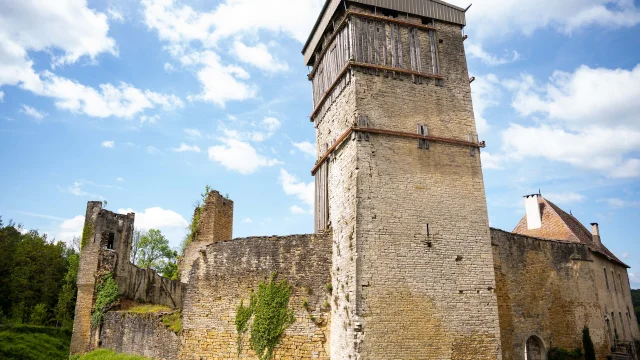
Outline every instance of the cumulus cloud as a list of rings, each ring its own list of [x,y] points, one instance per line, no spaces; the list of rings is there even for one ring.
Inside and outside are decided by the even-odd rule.
[[[269,51],[268,47],[264,44],[260,43],[254,46],[248,46],[239,41],[234,42],[233,51],[234,55],[241,61],[252,65],[264,71],[272,73],[286,71],[289,69],[288,64],[275,58]]]
[[[94,62],[100,54],[118,55],[115,40],[108,36],[109,29],[107,15],[88,8],[85,0],[61,0],[45,2],[21,1],[0,5],[0,85],[15,85],[36,95],[54,99],[57,108],[95,117],[108,117],[112,116],[129,118],[145,109],[158,106],[166,110],[182,107],[182,101],[174,95],[159,94],[148,90],[140,90],[129,84],[101,84],[97,89],[57,75],[48,70],[37,74],[33,67],[33,62],[29,57],[29,52],[45,52],[51,55],[51,64],[53,68],[78,62],[82,57]]]
[[[491,169],[496,170],[503,169],[503,168],[502,164],[503,160],[502,156],[498,154],[491,154],[490,152],[486,151],[482,151],[481,154],[482,165],[483,169]]]
[[[104,200],[104,197],[98,194],[92,193],[85,191],[86,182],[81,180],[82,181],[76,181],[71,185],[67,187],[64,191],[65,191],[75,196],[83,197],[87,197],[99,200]]]
[[[5,93],[2,91],[0,91],[0,102],[3,102],[4,100]]]
[[[101,147],[106,148],[114,148],[115,146],[115,141],[104,141],[101,143]]]
[[[192,146],[190,146],[184,143],[181,143],[180,147],[171,149],[174,152],[197,152],[197,153],[201,152],[200,148],[199,147],[194,145]]]
[[[122,214],[135,213],[135,228],[145,231],[156,229],[161,231],[169,240],[173,246],[177,246],[184,236],[185,229],[188,225],[188,222],[181,215],[174,211],[161,208],[161,207],[146,208],[143,212],[137,212],[132,209],[118,209],[116,212]]]
[[[561,193],[545,193],[543,197],[550,199],[550,200],[559,204],[566,204],[578,202],[582,202],[586,199],[584,195],[574,192],[565,192]]]
[[[305,183],[296,177],[285,170],[281,168],[279,177],[279,181],[285,193],[285,194],[296,197],[299,200],[305,204],[310,208],[313,207],[314,201],[314,197],[315,191],[314,182]]]
[[[474,36],[482,40],[490,39],[494,40],[518,34],[532,35],[537,29],[552,28],[563,34],[569,34],[589,26],[597,26],[607,28],[632,27],[640,22],[640,12],[632,0],[566,0],[562,1],[548,0],[540,0],[535,2],[524,0],[514,0],[505,2],[501,0],[485,0],[474,4],[467,13],[467,21]],[[454,4],[464,8],[470,3],[464,0],[450,0]]]
[[[626,200],[618,198],[604,198],[602,199],[598,199],[597,202],[601,203],[605,203],[609,206],[613,208],[639,207],[640,207],[640,201],[628,200]]]
[[[303,153],[313,157],[317,156],[316,155],[316,150],[315,145],[309,142],[304,141],[302,142],[296,143],[292,143],[295,148]]]
[[[279,160],[269,158],[259,153],[250,143],[231,138],[220,139],[222,145],[213,146],[208,149],[208,155],[210,160],[218,163],[227,169],[238,172],[242,174],[251,174],[263,167],[268,167],[280,164]]]
[[[511,63],[516,61],[520,59],[520,54],[516,51],[505,51],[505,54],[501,57],[491,54],[484,50],[483,46],[481,44],[472,42],[469,41],[465,46],[466,51],[467,55],[476,58],[480,60],[484,63],[491,66],[501,65]]]
[[[63,241],[68,244],[71,244],[74,237],[80,238],[82,235],[82,231],[84,226],[85,216],[79,215],[73,218],[64,220],[59,226],[55,235],[55,239]]]
[[[22,110],[21,108],[20,112],[37,120],[40,120],[44,118],[47,114],[27,105],[22,104]]]
[[[295,205],[290,207],[290,210],[293,215],[297,215],[306,214],[308,213],[308,211],[298,206]]]
[[[281,122],[277,119],[273,117],[264,117],[261,121],[251,122],[242,121],[236,118],[232,120],[233,122],[233,129],[224,124],[219,125],[219,130],[228,138],[239,140],[243,140],[248,139],[254,142],[262,142],[272,137],[281,126]]]
[[[202,136],[201,132],[199,130],[195,129],[184,129],[184,131],[187,135],[188,137],[195,138],[201,138]]]
[[[159,119],[160,118],[159,115],[147,116],[149,115],[142,115],[140,118],[140,120],[141,124],[148,123],[152,124],[156,123]]]
[[[500,81],[496,75],[492,74],[488,74],[484,76],[477,76],[475,81],[471,84],[474,113],[478,133],[481,138],[491,127],[484,114],[488,108],[498,106],[500,102],[500,98],[502,94]]]
[[[215,51],[226,51],[220,47],[227,45],[222,40],[231,38],[235,39],[229,51],[239,57],[241,61],[266,71],[282,71],[288,68],[285,63],[275,58],[268,50],[267,46],[260,43],[254,46],[246,46],[243,38],[259,38],[259,33],[264,31],[292,37],[302,43],[306,38],[324,2],[323,0],[302,0],[293,2],[282,0],[267,1],[259,0],[225,0],[210,11],[200,11],[172,0],[143,0],[144,21],[149,29],[157,32],[159,38],[168,44],[166,48],[173,57],[180,62],[181,66],[193,72],[201,83],[203,91],[190,99],[214,103],[222,107],[229,101],[240,101],[257,97],[257,86],[249,82],[249,73],[237,64],[227,64],[221,60]],[[201,59],[197,62],[189,58],[194,56]]]

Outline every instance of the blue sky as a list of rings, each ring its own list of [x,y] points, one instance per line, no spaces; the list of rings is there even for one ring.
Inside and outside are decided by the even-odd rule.
[[[195,202],[207,183],[235,200],[234,237],[312,232],[314,128],[307,118],[312,109],[310,85],[300,51],[322,5],[322,0],[120,1],[61,0],[54,2],[0,2],[0,160],[4,166],[0,180],[0,215],[65,241],[80,233],[87,200],[107,200],[109,210],[136,212],[139,228],[160,228],[176,247],[183,236]],[[640,209],[640,3],[629,0],[502,1],[488,0],[473,5],[467,13],[466,46],[468,58],[478,132],[488,145],[482,155],[491,226],[511,230],[524,213],[523,195],[542,191],[543,195],[574,215],[585,224],[599,221],[604,243],[631,266],[633,286],[640,288],[640,248],[637,244]],[[452,3],[465,7],[469,3],[457,0]]]

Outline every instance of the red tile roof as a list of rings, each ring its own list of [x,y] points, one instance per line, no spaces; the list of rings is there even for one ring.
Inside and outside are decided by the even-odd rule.
[[[527,219],[526,214],[519,222],[512,232],[518,234],[534,237],[549,239],[569,241],[581,243],[587,245],[591,251],[601,255],[628,268],[629,267],[620,260],[602,244],[598,244],[594,242],[591,232],[585,227],[572,215],[567,213],[563,210],[553,203],[539,196],[539,200],[542,222],[542,228],[529,230],[527,226]]]

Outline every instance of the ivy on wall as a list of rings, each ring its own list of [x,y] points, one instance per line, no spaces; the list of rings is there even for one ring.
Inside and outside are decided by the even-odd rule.
[[[243,302],[237,307],[235,324],[238,332],[238,354],[241,353],[244,335],[248,330],[250,334],[250,348],[255,351],[260,360],[268,360],[272,358],[274,349],[279,343],[283,333],[295,320],[293,311],[288,306],[292,292],[292,288],[286,280],[276,281],[276,273],[273,273],[269,281],[260,283],[257,292],[251,295],[249,306],[244,306]]]
[[[84,227],[82,233],[82,235],[80,247],[81,250],[88,244],[90,240],[93,235],[93,227],[91,223],[87,223]]]
[[[118,301],[120,293],[118,286],[113,278],[112,273],[108,273],[102,276],[102,282],[98,285],[96,301],[91,316],[91,323],[92,327],[98,327],[103,321],[105,312]]]

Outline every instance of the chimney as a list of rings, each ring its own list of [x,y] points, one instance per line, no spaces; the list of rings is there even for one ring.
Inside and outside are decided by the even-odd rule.
[[[597,223],[591,223],[592,231],[593,242],[597,245],[600,246],[602,245],[600,235],[599,228],[599,224]]]
[[[525,196],[525,204],[528,230],[538,229],[542,227],[541,220],[541,215],[539,201],[540,194],[534,194]]]

